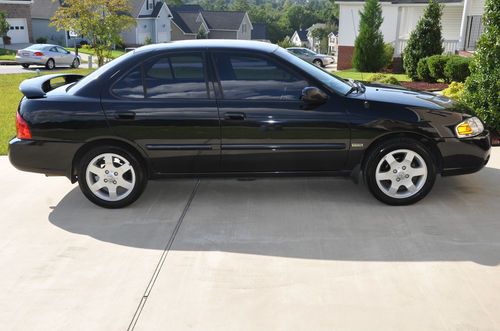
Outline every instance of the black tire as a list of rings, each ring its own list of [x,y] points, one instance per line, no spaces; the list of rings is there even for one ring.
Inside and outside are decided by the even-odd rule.
[[[31,66],[28,64],[22,64],[22,67],[26,69],[27,69]]]
[[[73,61],[73,62],[71,66],[71,68],[73,68],[77,69],[80,65],[80,60],[77,58],[76,57]]]
[[[417,202],[425,197],[430,191],[434,184],[436,176],[436,168],[435,161],[431,153],[423,144],[416,140],[407,138],[399,138],[387,141],[382,143],[374,148],[367,157],[364,170],[364,177],[370,191],[378,200],[390,205],[409,205]],[[393,197],[385,193],[378,185],[376,177],[377,168],[382,159],[392,152],[398,151],[396,150],[409,150],[414,152],[424,160],[427,172],[425,182],[422,176],[408,179],[418,183],[417,187],[421,185],[420,189],[413,193],[410,191],[404,192],[408,189],[400,184],[388,179],[389,185],[400,185],[397,192],[403,192],[400,194],[412,194],[411,196],[398,198]],[[397,178],[398,182],[401,180],[405,180],[402,169],[396,169],[390,168],[394,173],[398,172],[393,176],[398,176],[401,170],[402,179]],[[382,163],[380,167],[390,165]],[[403,152],[401,158],[405,158]],[[400,165],[398,160],[397,167]],[[379,183],[384,183],[384,180]],[[423,182],[420,184],[419,180]]]
[[[45,67],[46,67],[47,70],[51,70],[55,69],[56,65],[55,67],[55,61],[53,59],[49,59],[46,63]]]
[[[315,65],[320,67],[324,67],[323,63],[320,59],[316,59],[313,61],[313,65],[314,63]]]
[[[82,192],[90,201],[99,206],[106,208],[121,208],[129,205],[138,199],[144,190],[147,184],[147,179],[146,172],[144,167],[134,154],[123,148],[112,146],[104,146],[100,147],[96,147],[85,154],[81,159],[78,166],[77,173],[79,185]],[[87,174],[87,168],[94,159],[106,153],[109,154],[115,154],[127,161],[128,161],[135,175],[135,182],[130,190],[130,193],[121,199],[113,201],[109,201],[98,196],[90,189],[88,181]],[[103,187],[97,194],[105,195],[107,191],[107,187]],[[90,175],[91,179],[99,178],[100,181],[100,176]],[[111,173],[107,175],[102,174],[108,178],[113,175]]]

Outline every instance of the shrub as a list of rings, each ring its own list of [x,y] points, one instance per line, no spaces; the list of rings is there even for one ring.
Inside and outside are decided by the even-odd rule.
[[[88,41],[84,40],[81,40],[80,43],[81,46],[88,45],[89,45]]]
[[[452,82],[449,86],[449,87],[443,90],[442,93],[443,95],[448,97],[457,101],[461,101],[464,91],[464,83],[458,82]]]
[[[485,123],[491,129],[500,130],[500,66],[499,62],[500,46],[499,40],[500,32],[500,1],[496,0],[485,0],[485,12],[483,16],[483,23],[484,31],[478,42],[476,52],[472,60],[470,67],[471,75],[467,78],[465,83],[464,100]]]
[[[472,59],[458,56],[451,56],[447,62],[444,69],[444,74],[447,81],[465,82],[466,78],[470,75],[470,71],[469,66]]]
[[[366,0],[362,11],[360,12],[359,33],[355,41],[355,45],[352,64],[354,68],[360,71],[377,72],[386,66],[386,61],[383,36],[380,30],[380,27],[383,21],[381,5],[378,0]]]
[[[446,64],[450,57],[445,55],[434,55],[429,57],[427,61],[430,74],[433,79],[436,80],[442,79],[442,80],[446,81],[446,78],[444,73],[444,69],[446,65]]]
[[[145,45],[149,45],[153,43],[153,41],[151,37],[149,36],[148,35],[145,39],[144,43]]]
[[[368,77],[367,81],[370,82],[376,82],[384,84],[397,85],[401,85],[399,81],[398,81],[396,77],[379,73],[375,73],[377,74],[372,74],[372,75]]]
[[[430,0],[428,6],[426,7],[423,15],[418,22],[414,30],[411,32],[410,37],[403,52],[403,65],[408,76],[414,80],[418,79],[418,75],[417,71],[418,61],[422,58],[437,54],[443,54],[442,41],[441,26],[442,6],[435,0]]]
[[[428,61],[429,57],[425,57],[425,58],[420,59],[418,63],[417,68],[418,79],[422,81],[433,83],[435,80],[431,75],[429,69]]]
[[[39,44],[46,44],[47,42],[47,38],[45,37],[40,37],[36,39],[35,42]]]
[[[390,43],[385,43],[384,46],[384,63],[385,63],[384,67],[389,67],[392,63],[394,55],[394,48],[392,44]]]

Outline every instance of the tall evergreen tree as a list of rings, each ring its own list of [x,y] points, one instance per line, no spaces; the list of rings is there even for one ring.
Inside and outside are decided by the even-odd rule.
[[[467,104],[472,107],[476,114],[486,123],[489,128],[495,129],[500,132],[500,1],[496,0],[486,0],[483,21],[484,31],[478,43],[475,55],[470,67],[472,73],[467,79],[465,84],[464,99]]]
[[[403,53],[403,62],[405,70],[408,76],[415,80],[418,79],[417,66],[420,59],[430,56],[443,53],[442,41],[442,31],[441,19],[443,7],[435,0],[429,0],[429,3],[425,9],[424,13],[418,22],[414,30],[411,32],[410,37]]]
[[[360,11],[359,35],[356,37],[353,59],[353,67],[360,71],[370,71],[368,72],[378,71],[383,68],[385,64],[383,35],[380,31],[380,27],[383,22],[382,11],[380,4],[378,0],[367,0],[362,11]]]

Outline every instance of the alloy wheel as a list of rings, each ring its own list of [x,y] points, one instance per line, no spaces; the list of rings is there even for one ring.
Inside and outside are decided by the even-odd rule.
[[[86,182],[91,192],[97,197],[106,201],[119,201],[124,199],[132,193],[136,183],[136,177],[135,170],[127,159],[120,155],[112,153],[104,153],[93,158],[89,163],[86,169]]]
[[[414,151],[407,149],[399,149],[387,153],[379,162],[376,168],[375,175],[376,182],[380,190],[385,194],[390,197],[398,199],[402,199],[410,197],[418,193],[425,184],[428,173],[427,165],[422,156]]]

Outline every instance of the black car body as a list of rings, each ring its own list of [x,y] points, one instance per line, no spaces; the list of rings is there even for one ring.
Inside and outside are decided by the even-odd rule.
[[[83,78],[76,75],[60,75],[42,76],[23,82],[20,87],[25,96],[20,103],[18,113],[18,136],[10,142],[9,159],[18,169],[68,177],[72,182],[79,180],[83,191],[94,202],[107,207],[121,207],[134,201],[142,192],[146,180],[163,177],[210,176],[307,175],[361,174],[377,198],[389,204],[408,204],[420,199],[431,189],[435,174],[452,175],[471,173],[480,170],[489,159],[490,149],[489,135],[480,122],[466,113],[449,98],[382,85],[365,86],[357,82],[345,82],[271,44],[250,42],[205,40],[146,46],[132,51]],[[98,152],[105,153],[107,148],[135,168],[134,193],[115,202],[97,198],[90,193],[83,177],[91,157]],[[426,169],[425,183],[415,195],[399,198],[383,196],[370,178],[393,167],[381,159],[391,151],[403,151],[400,160],[395,153],[398,167],[409,150],[423,157],[408,161],[414,164],[423,163]],[[100,182],[107,175],[87,173],[92,183]],[[404,181],[405,172],[400,167],[395,169]],[[96,161],[97,168],[105,168],[105,162]],[[64,83],[53,84],[59,77]],[[464,121],[470,121],[464,126],[456,127]],[[105,181],[116,182],[112,176]],[[397,179],[388,179],[388,185]],[[105,186],[99,193],[108,191]]]

